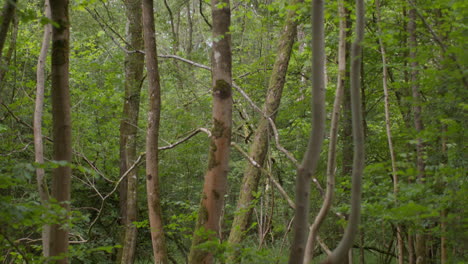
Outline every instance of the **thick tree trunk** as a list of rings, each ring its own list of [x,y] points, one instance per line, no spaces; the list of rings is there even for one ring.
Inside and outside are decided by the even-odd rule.
[[[69,29],[68,0],[50,0],[52,19],[57,25],[53,27],[52,42],[52,105],[53,127],[53,159],[56,161],[64,161],[68,163],[53,170],[52,187],[52,198],[56,200],[67,212],[70,210],[71,170],[70,162],[72,157],[71,136],[70,100],[69,89]],[[64,216],[60,224],[55,224],[51,226],[50,256],[63,256],[56,263],[63,264],[68,263],[68,259],[65,254],[68,252],[68,229],[62,225],[65,223],[67,216]]]
[[[139,52],[126,53],[125,62],[125,94],[122,119],[120,125],[120,175],[122,176],[131,166],[135,161],[137,157],[136,151],[137,145],[137,134],[141,87],[143,78],[144,59],[144,55]],[[137,168],[129,172],[121,187],[120,195],[122,223],[124,226],[124,232],[119,263],[125,264],[134,262],[137,236],[137,229],[132,222],[137,221],[137,195],[138,181]],[[126,0],[125,3],[127,22],[127,50],[134,51],[144,50],[142,31],[142,17],[141,0]]]
[[[259,166],[263,168],[269,145],[269,140],[271,136],[270,125],[268,120],[262,116],[254,135],[252,144],[248,155],[257,162],[257,167],[250,163],[246,167],[238,199],[236,212],[234,218],[229,237],[229,243],[233,246],[237,245],[242,241],[243,235],[247,229],[249,220],[253,209],[251,205],[254,199],[254,193],[257,192],[258,186],[262,173]],[[278,43],[278,51],[271,75],[267,92],[266,99],[263,109],[264,114],[269,117],[274,121],[279,108],[291,53],[297,31],[296,12],[290,10]],[[229,259],[235,262],[240,260],[233,260],[239,256],[238,252],[233,252]],[[302,0],[293,0],[290,4],[296,5],[302,2]]]
[[[356,37],[352,46],[350,78],[351,84],[351,102],[353,133],[354,153],[353,162],[351,198],[351,212],[345,233],[342,239],[338,245],[323,263],[331,264],[342,263],[347,256],[349,250],[352,246],[359,227],[360,218],[361,196],[361,189],[362,175],[364,167],[364,136],[361,94],[361,83],[362,73],[361,69],[362,45],[364,34],[364,0],[356,0]]]
[[[312,128],[306,152],[297,172],[296,187],[296,207],[294,221],[294,226],[293,239],[289,259],[289,264],[295,264],[302,263],[304,256],[307,239],[309,206],[310,186],[312,176],[315,175],[324,137],[325,123],[325,75],[324,77],[325,65],[324,34],[324,0],[313,0],[312,5],[312,38],[313,36],[312,48]]]
[[[230,5],[229,0],[212,0],[211,4],[212,8],[213,27],[212,68],[213,116],[213,125],[208,162],[208,169],[205,175],[205,179],[199,213],[193,239],[189,257],[189,263],[193,264],[200,263],[213,263],[213,253],[201,250],[196,247],[207,240],[213,240],[219,237],[220,223],[226,189],[231,136],[232,118],[232,76],[231,69],[232,65],[231,42],[231,36],[229,32],[230,20]]]
[[[159,189],[158,158],[158,145],[160,118],[161,101],[160,92],[161,94],[159,73],[158,66],[156,41],[155,36],[155,29],[153,7],[153,0],[142,0],[142,12],[146,66],[148,77],[148,93],[149,99],[148,120],[148,124],[146,140],[146,168],[147,190],[147,196],[151,234],[154,258],[155,264],[163,264],[168,263],[167,251],[163,229],[162,213]]]
[[[413,113],[414,125],[417,135],[416,151],[417,157],[416,165],[418,174],[417,178],[420,183],[424,183],[425,173],[425,164],[423,156],[424,154],[424,146],[420,134],[424,128],[421,116],[421,101],[418,80],[418,65],[416,53],[417,46],[416,29],[416,11],[413,7],[409,12],[408,32],[409,38],[408,38],[410,66],[410,78],[413,102],[413,106],[412,109]],[[416,264],[427,264],[426,241],[425,234],[417,232],[415,242]]]
[[[330,127],[330,135],[327,166],[327,187],[325,197],[321,208],[310,228],[303,264],[308,264],[312,262],[315,245],[315,241],[321,225],[325,219],[331,207],[334,195],[336,163],[336,150],[338,135],[338,125],[343,97],[344,89],[346,78],[346,27],[346,10],[344,4],[344,0],[340,0],[338,10],[340,20],[339,25],[339,35],[338,58],[338,74],[337,85],[334,102]]]
[[[44,27],[43,39],[40,53],[37,64],[36,77],[37,82],[36,87],[36,93],[34,117],[33,125],[34,137],[35,162],[42,164],[44,163],[44,159],[42,133],[42,119],[44,102],[45,80],[45,71],[47,54],[50,46],[50,42],[52,34],[52,25],[47,23]],[[49,197],[49,193],[46,179],[45,178],[45,172],[43,168],[37,168],[36,171],[37,187],[42,206],[48,206]],[[50,250],[49,246],[50,242],[50,224],[44,224],[42,231],[42,237],[43,255],[48,258]],[[45,0],[45,16],[51,20],[51,12],[49,0]]]
[[[5,0],[5,4],[4,4],[0,18],[0,63],[2,59],[2,53],[3,49],[10,23],[12,20],[14,16],[15,10],[16,10],[17,0]]]

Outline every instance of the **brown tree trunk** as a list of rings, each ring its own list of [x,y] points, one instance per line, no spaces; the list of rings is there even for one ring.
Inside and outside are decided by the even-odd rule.
[[[42,119],[44,102],[45,80],[45,71],[47,54],[50,46],[50,42],[52,34],[52,25],[48,23],[44,27],[43,39],[40,53],[37,64],[36,77],[37,82],[36,87],[36,93],[34,117],[33,125],[34,137],[35,162],[42,165],[44,162],[42,131]],[[36,168],[36,175],[38,191],[41,203],[45,208],[48,204],[49,198],[49,193],[46,179],[45,178],[45,172],[43,168]],[[42,231],[42,238],[43,254],[46,258],[49,256],[50,232],[50,224],[44,224]],[[51,20],[51,12],[49,0],[45,0],[45,16]]]
[[[52,42],[52,105],[53,127],[53,159],[56,161],[64,161],[68,164],[62,164],[53,170],[52,187],[52,198],[56,200],[67,212],[70,210],[71,172],[70,162],[72,157],[71,136],[70,100],[69,89],[69,29],[68,0],[50,0],[52,20],[58,25],[53,27]],[[66,255],[68,251],[68,229],[63,225],[69,216],[65,216],[61,219],[60,224],[53,224],[51,227],[50,256],[61,257],[56,263],[63,264],[68,263],[68,259]]]
[[[4,4],[0,18],[0,23],[1,21],[0,28],[0,63],[2,59],[2,53],[3,49],[10,23],[12,20],[14,16],[15,10],[16,10],[17,0],[5,0],[5,4]]]
[[[330,128],[330,135],[327,166],[327,182],[325,198],[319,212],[310,228],[303,264],[308,264],[312,262],[315,246],[315,241],[321,225],[325,219],[331,207],[334,195],[336,163],[336,150],[338,135],[338,125],[343,97],[346,75],[346,33],[347,29],[346,16],[346,10],[344,4],[344,0],[338,2],[338,15],[340,20],[339,25],[338,65],[338,75],[337,84]]]
[[[205,179],[199,213],[189,257],[189,263],[193,264],[200,263],[213,263],[213,253],[201,250],[196,247],[207,240],[213,240],[219,237],[220,221],[222,212],[227,181],[228,166],[232,123],[232,76],[231,69],[232,65],[231,42],[231,37],[229,32],[230,20],[230,5],[229,0],[212,0],[213,35],[212,60],[213,125],[208,162],[208,169],[205,175]],[[200,232],[205,232],[204,237]]]
[[[136,52],[144,49],[142,32],[142,17],[141,0],[124,0],[126,12],[127,22],[127,40],[128,44],[127,49],[133,52],[126,54],[125,61],[125,93],[122,119],[120,125],[120,174],[121,176],[130,168],[137,158],[136,152],[137,144],[137,134],[141,87],[143,79],[144,56],[141,52]],[[122,223],[124,226],[124,232],[119,263],[125,264],[134,262],[137,236],[137,229],[132,222],[137,221],[137,195],[138,181],[137,168],[129,173],[121,185],[120,195]]]
[[[253,140],[248,156],[257,162],[257,167],[250,163],[246,167],[238,199],[236,212],[234,218],[229,237],[229,244],[234,246],[239,244],[242,240],[244,234],[248,227],[248,223],[253,209],[251,205],[254,199],[254,193],[257,192],[258,186],[262,173],[259,167],[263,167],[268,149],[271,135],[269,120],[262,116],[254,135]],[[274,122],[280,103],[291,53],[297,31],[296,12],[291,10],[288,15],[278,43],[278,51],[271,75],[267,92],[266,99],[263,109],[264,115],[270,117]],[[233,252],[229,259],[236,262],[240,260],[233,260],[239,256],[238,252]],[[293,0],[290,4],[296,5],[302,2],[302,0]]]
[[[420,134],[424,128],[421,116],[421,101],[418,80],[418,65],[416,53],[417,46],[416,29],[416,10],[413,8],[409,10],[408,35],[409,33],[408,43],[410,51],[409,50],[410,68],[410,78],[413,102],[413,106],[412,108],[414,121],[414,125],[417,135],[416,151],[417,157],[416,165],[418,174],[417,178],[420,183],[424,183],[425,173],[425,163],[423,158],[424,146]],[[417,232],[415,242],[416,264],[427,264],[426,243],[425,234]]]
[[[351,83],[351,102],[354,151],[352,178],[351,201],[351,212],[345,233],[341,241],[332,253],[323,263],[332,264],[343,262],[353,244],[354,238],[358,232],[360,219],[361,195],[361,189],[362,175],[364,167],[364,136],[361,94],[361,83],[362,73],[361,69],[362,45],[364,34],[364,0],[356,0],[356,37],[352,46],[351,57],[350,79]]]
[[[159,73],[158,66],[156,41],[155,36],[155,29],[153,7],[153,0],[142,0],[142,7],[143,31],[144,38],[145,58],[148,77],[148,93],[149,99],[148,120],[148,124],[146,140],[146,168],[147,190],[147,196],[151,234],[154,258],[155,264],[163,264],[168,263],[167,251],[163,229],[162,213],[159,189],[158,158],[158,145],[160,118],[161,101],[160,92],[161,94]]]
[[[324,34],[324,0],[314,0],[312,3],[312,38],[313,36],[312,48],[312,127],[306,152],[297,172],[296,185],[296,208],[295,212],[293,238],[289,259],[289,264],[295,264],[302,263],[304,256],[307,239],[310,189],[311,178],[316,172],[322,146],[324,136],[325,124],[325,75],[324,77],[325,65]]]

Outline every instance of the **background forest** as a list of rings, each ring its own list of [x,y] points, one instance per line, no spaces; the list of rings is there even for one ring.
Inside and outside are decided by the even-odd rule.
[[[359,42],[359,10],[351,0],[325,1],[323,51],[312,55],[313,43],[321,43],[311,19],[312,0],[243,0],[217,1],[199,0],[169,0],[143,1],[154,5],[141,8],[141,0],[76,0],[69,3],[70,30],[69,77],[72,159],[68,161],[54,158],[54,136],[53,81],[50,39],[52,27],[61,28],[47,10],[48,1],[5,0],[0,20],[0,263],[43,263],[53,258],[54,238],[47,235],[48,230],[57,226],[68,231],[69,250],[59,263],[284,263],[303,263],[293,261],[296,202],[296,178],[308,145],[310,130],[317,131],[317,112],[311,108],[311,98],[321,98],[312,87],[314,68],[323,78],[324,130],[310,184],[302,185],[311,196],[306,203],[305,224],[310,225],[321,210],[323,200],[331,202],[327,218],[318,225],[309,256],[313,263],[321,263],[339,243],[349,220],[353,170],[358,173],[354,163],[351,84],[353,69],[362,115],[365,155],[362,182],[361,218],[345,260],[330,263],[468,263],[468,229],[466,203],[468,194],[466,140],[468,102],[467,45],[468,0],[365,0],[364,40]],[[206,193],[202,192],[210,170],[220,164],[212,157],[218,135],[225,136],[211,116],[217,96],[231,103],[231,92],[227,93],[216,78],[232,72],[232,109],[229,164],[226,191],[214,194],[222,203],[214,232],[200,228]],[[53,194],[63,189],[51,176],[60,168],[71,168],[71,201],[60,204]],[[156,39],[158,76],[147,70],[151,61],[150,33],[142,32],[142,10],[144,22],[153,12]],[[159,131],[154,133],[153,150],[147,146],[155,107],[151,100],[156,82],[161,88]],[[232,57],[232,69],[218,71],[216,50],[221,44],[229,46]],[[229,38],[217,33],[230,11]],[[352,57],[350,45],[355,41],[363,50]],[[322,55],[323,68],[316,67],[312,60]],[[200,252],[209,252],[209,261],[201,262]],[[159,230],[150,222],[158,217],[162,220]],[[362,59],[355,69],[351,66],[354,57]],[[309,227],[296,231],[307,236]],[[52,0],[52,16],[57,1]]]

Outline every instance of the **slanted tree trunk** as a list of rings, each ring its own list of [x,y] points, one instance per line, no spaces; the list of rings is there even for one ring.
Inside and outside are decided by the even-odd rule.
[[[248,155],[259,164],[256,166],[250,163],[246,166],[237,204],[237,207],[229,237],[229,244],[234,246],[239,244],[242,240],[244,234],[248,227],[248,223],[253,209],[251,206],[254,199],[254,194],[257,190],[261,175],[261,168],[258,167],[263,167],[268,150],[271,134],[269,120],[262,116],[254,135],[252,144]],[[297,31],[296,11],[289,11],[288,15],[278,43],[278,51],[271,75],[267,92],[265,103],[263,107],[263,113],[274,121],[279,108],[291,53]],[[293,0],[290,5],[296,5],[303,2],[303,0]],[[239,255],[237,251],[230,256],[230,261],[234,261],[235,257]]]
[[[348,251],[352,246],[359,227],[360,218],[361,196],[361,189],[362,175],[364,167],[364,136],[361,94],[361,83],[362,73],[361,69],[362,43],[364,35],[364,0],[356,0],[356,37],[352,46],[351,57],[350,82],[351,80],[351,102],[354,151],[352,178],[351,201],[351,211],[346,230],[342,239],[338,245],[327,258],[323,263],[330,264],[335,264],[342,263],[348,255]]]
[[[297,264],[303,262],[304,254],[307,240],[309,205],[310,188],[311,178],[316,172],[324,137],[325,123],[325,80],[324,76],[325,68],[324,31],[324,0],[313,0],[312,5],[312,36],[313,40],[312,45],[312,105],[312,127],[306,152],[300,165],[297,172],[296,187],[296,207],[294,219],[293,239],[290,252],[289,261],[290,264]]]
[[[424,146],[420,134],[424,128],[421,116],[421,101],[418,80],[418,66],[416,50],[417,48],[416,25],[416,10],[413,8],[409,10],[408,17],[409,15],[408,29],[407,27],[409,38],[408,37],[410,68],[410,78],[412,94],[413,104],[412,110],[415,130],[417,134],[416,153],[417,158],[416,165],[418,174],[417,178],[420,183],[423,183],[425,176],[425,163],[423,158]],[[421,233],[416,233],[415,242],[416,264],[427,264],[426,243],[425,235]]]
[[[42,133],[42,119],[44,102],[45,80],[45,71],[47,54],[50,46],[50,42],[52,34],[52,25],[48,23],[44,27],[43,39],[40,53],[37,64],[36,77],[37,82],[36,87],[36,93],[34,117],[33,125],[34,137],[35,163],[44,164],[44,159]],[[43,168],[36,168],[36,176],[38,191],[41,203],[44,207],[48,207],[49,196],[49,192],[44,170]],[[50,224],[45,224],[42,228],[42,247],[44,257],[49,257],[50,231]],[[45,16],[51,20],[51,12],[49,0],[45,0]]]
[[[147,190],[147,196],[152,244],[155,264],[164,264],[168,263],[167,251],[163,229],[162,213],[159,189],[158,158],[158,145],[160,118],[161,98],[160,80],[158,66],[153,7],[153,0],[142,0],[142,7],[143,31],[144,39],[145,59],[148,78],[148,94],[149,98],[148,123],[146,141],[146,168]]]
[[[229,0],[212,0],[211,5],[212,10],[213,28],[212,66],[213,118],[213,126],[208,161],[208,169],[205,175],[205,179],[199,213],[189,256],[189,263],[193,264],[200,263],[213,263],[213,253],[196,248],[202,243],[208,240],[213,240],[219,237],[220,223],[226,189],[231,136],[232,118],[232,76],[231,69],[232,65],[231,42],[231,37],[229,32],[230,20],[230,4]]]
[[[71,136],[70,100],[69,89],[69,30],[70,24],[68,10],[69,0],[50,0],[52,20],[58,25],[53,27],[52,42],[52,105],[53,127],[53,159],[56,161],[64,161],[68,164],[61,165],[53,170],[52,187],[52,198],[56,200],[67,212],[70,210],[71,170],[70,162],[72,157]],[[51,225],[50,257],[62,257],[55,263],[62,264],[68,263],[68,258],[66,255],[68,251],[68,228],[63,225],[69,216],[62,216],[60,223]]]
[[[338,59],[338,75],[337,84],[330,128],[330,135],[327,166],[327,181],[326,192],[322,206],[313,223],[310,228],[303,264],[308,264],[312,262],[315,246],[315,241],[317,237],[318,231],[321,225],[325,219],[332,204],[334,193],[335,184],[336,154],[336,150],[338,135],[338,126],[346,78],[346,33],[347,29],[346,16],[346,10],[344,4],[344,0],[340,0],[338,4],[339,25],[339,36]]]
[[[2,59],[2,53],[3,49],[10,23],[13,19],[16,8],[16,6],[17,0],[5,0],[5,4],[4,4],[0,18],[0,63]]]
[[[144,55],[139,51],[143,50],[142,17],[141,0],[124,0],[126,10],[127,24],[127,39],[128,45],[126,49],[133,52],[126,54],[125,61],[125,94],[122,119],[120,125],[120,174],[121,176],[130,168],[137,158],[137,135],[141,88],[143,79]],[[137,229],[133,222],[137,220],[137,196],[138,180],[137,169],[133,169],[122,182],[121,186],[120,195],[122,223],[124,226],[124,233],[122,239],[122,247],[118,262],[123,264],[134,263],[137,235]]]
[[[378,37],[382,61],[382,68],[383,74],[382,81],[384,93],[384,102],[385,116],[386,130],[388,145],[391,161],[393,184],[393,190],[395,198],[395,204],[398,204],[398,177],[396,161],[396,157],[394,152],[391,129],[390,112],[390,108],[388,86],[388,74],[386,54],[384,43],[382,39],[381,13],[380,12],[380,1],[376,0],[376,13],[378,32],[379,36]],[[404,244],[402,234],[402,227],[398,224],[396,228],[398,255],[398,264],[404,264]]]

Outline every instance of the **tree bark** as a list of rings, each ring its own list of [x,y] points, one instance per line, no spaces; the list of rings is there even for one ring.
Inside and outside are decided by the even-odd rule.
[[[43,39],[40,54],[38,60],[36,74],[36,93],[34,117],[33,125],[34,137],[35,163],[44,164],[44,159],[42,133],[42,119],[44,102],[45,80],[45,71],[47,55],[50,46],[50,42],[52,34],[52,25],[48,23],[44,27]],[[46,179],[45,178],[45,172],[43,168],[36,168],[36,176],[38,191],[41,203],[44,207],[48,207],[49,197],[49,192]],[[44,257],[48,257],[50,250],[49,246],[50,242],[50,224],[44,224],[42,231],[42,247]],[[49,0],[45,0],[45,16],[51,20],[51,10]]]
[[[60,224],[52,224],[51,229],[50,256],[61,258],[55,262],[61,264],[69,263],[66,255],[68,251],[68,231],[67,227],[63,225],[68,218],[68,213],[70,209],[71,173],[71,168],[70,164],[72,156],[71,137],[71,127],[70,106],[69,83],[69,27],[68,0],[50,0],[52,19],[58,26],[53,27],[52,42],[52,105],[53,127],[53,159],[56,161],[64,161],[68,164],[62,164],[53,170],[52,187],[52,197],[66,210],[67,214],[62,217]]]
[[[310,230],[307,242],[303,264],[308,264],[312,262],[315,245],[315,241],[320,227],[327,215],[331,207],[334,195],[335,181],[336,157],[336,150],[338,135],[338,125],[343,97],[344,89],[346,78],[346,33],[347,29],[346,16],[346,10],[344,4],[344,0],[339,0],[338,15],[340,20],[339,25],[339,35],[338,58],[338,74],[337,85],[334,102],[330,127],[330,135],[327,166],[327,186],[326,192],[322,206],[312,225],[310,226]]]
[[[159,160],[158,153],[158,145],[160,118],[161,101],[160,92],[161,94],[159,73],[158,66],[156,41],[155,36],[155,29],[153,7],[153,0],[142,0],[142,9],[143,29],[146,67],[148,76],[148,92],[149,98],[148,123],[146,141],[146,168],[147,190],[147,196],[152,244],[155,264],[164,264],[168,263],[167,251],[163,229],[163,224],[162,213],[159,189],[159,183],[158,164]]]
[[[143,79],[144,55],[139,52],[126,53],[125,60],[125,94],[122,119],[120,125],[120,174],[121,176],[130,168],[137,158],[137,135],[141,88]],[[119,262],[125,264],[134,262],[137,236],[137,229],[133,223],[137,218],[138,205],[137,204],[137,197],[138,181],[137,168],[129,173],[121,186],[120,195],[122,223],[124,226],[124,233],[122,243],[122,247]],[[134,51],[144,50],[142,30],[142,17],[141,0],[124,0],[127,22],[127,50]]]
[[[324,33],[324,0],[314,0],[312,3],[312,38],[313,36],[312,48],[312,127],[306,152],[300,165],[297,172],[296,185],[296,207],[294,221],[294,226],[293,239],[290,252],[289,261],[290,264],[302,263],[306,245],[308,225],[309,202],[311,178],[316,172],[324,137],[325,123],[325,80],[324,76],[325,64]]]
[[[385,118],[386,130],[388,145],[391,161],[393,184],[393,190],[395,198],[395,204],[398,204],[398,177],[396,161],[396,157],[394,152],[391,129],[390,112],[390,108],[388,86],[388,74],[386,54],[384,43],[382,39],[382,35],[383,33],[381,23],[380,3],[379,0],[376,0],[376,13],[378,32],[379,36],[378,39],[381,53],[382,63],[382,68],[383,74],[382,81],[384,93],[384,100]],[[397,223],[396,230],[397,239],[398,257],[398,264],[404,264],[404,244],[402,234],[402,230],[401,226]]]
[[[360,219],[361,195],[361,189],[362,175],[364,167],[364,135],[361,96],[361,83],[362,73],[361,69],[362,43],[364,35],[364,0],[356,0],[356,37],[352,46],[351,59],[350,79],[351,83],[351,102],[353,133],[354,153],[353,162],[351,198],[351,212],[345,233],[342,239],[338,245],[323,263],[330,264],[341,263],[345,260],[352,245],[355,237],[358,232]]]
[[[257,190],[265,160],[269,145],[271,134],[269,120],[262,116],[255,132],[248,156],[257,162],[257,167],[250,163],[246,167],[238,199],[236,211],[228,240],[230,245],[235,246],[242,241],[244,234],[248,227],[248,223],[252,213],[251,205],[254,199],[254,194]],[[278,44],[278,51],[271,75],[267,92],[265,103],[263,107],[263,113],[274,121],[278,111],[281,99],[291,53],[297,31],[296,11],[289,11]],[[236,251],[229,256],[229,261],[238,262],[239,253]],[[303,2],[303,0],[293,0],[290,5],[296,5]]]
[[[3,49],[10,23],[12,20],[14,16],[15,10],[16,10],[17,0],[5,0],[5,4],[4,4],[0,18],[1,25],[0,26],[0,63],[2,59],[2,53]]]
[[[211,5],[212,10],[213,26],[212,69],[213,115],[213,125],[208,162],[208,169],[205,175],[205,178],[200,208],[189,257],[189,263],[213,263],[213,253],[201,250],[196,247],[207,240],[213,240],[219,237],[220,222],[226,189],[232,122],[232,75],[231,71],[232,65],[231,40],[231,36],[229,32],[230,20],[230,4],[229,0],[212,0]]]

